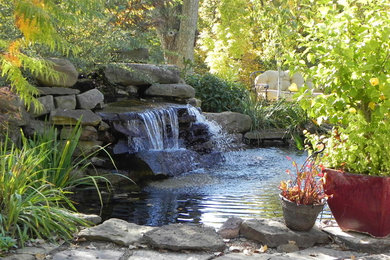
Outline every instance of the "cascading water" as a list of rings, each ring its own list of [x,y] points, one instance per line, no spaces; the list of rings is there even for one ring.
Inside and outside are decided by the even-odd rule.
[[[149,150],[158,150],[175,149],[179,149],[179,126],[177,112],[174,108],[166,108],[168,109],[153,110],[144,112],[139,114],[139,116],[142,120],[144,124],[149,144]],[[145,144],[138,142],[136,149],[138,151],[145,150]]]
[[[205,116],[201,114],[199,110],[191,105],[187,105],[188,114],[189,114],[195,117],[197,122],[199,122],[207,125],[209,131],[212,136],[213,137],[211,137],[216,149],[220,151],[225,151],[230,150],[233,142],[233,138],[222,129],[220,125],[213,121],[211,121],[207,120]]]

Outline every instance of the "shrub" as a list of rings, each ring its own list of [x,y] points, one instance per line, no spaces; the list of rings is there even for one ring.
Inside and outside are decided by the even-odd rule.
[[[248,98],[249,94],[248,92],[242,84],[225,80],[218,77],[209,73],[202,75],[196,74],[186,75],[186,83],[194,87],[196,91],[196,97],[202,100],[202,110],[208,112],[219,112],[228,111],[239,112],[243,112],[243,102]]]

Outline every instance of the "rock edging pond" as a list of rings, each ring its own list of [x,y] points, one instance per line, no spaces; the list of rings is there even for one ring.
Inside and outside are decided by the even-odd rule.
[[[174,260],[179,259],[217,259],[221,260],[248,259],[269,259],[273,260],[282,259],[390,259],[390,253],[378,254],[373,254],[351,251],[344,247],[332,243],[328,234],[316,227],[308,232],[294,232],[286,228],[280,220],[254,219],[244,221],[231,217],[217,233],[213,228],[200,225],[174,224],[158,227],[141,226],[118,219],[110,219],[97,226],[87,228],[79,232],[75,241],[69,245],[55,246],[44,243],[16,250],[14,254],[1,259],[7,260],[46,259],[62,260],[91,259],[108,259],[112,260],[133,259],[139,260],[150,259]],[[222,238],[228,234],[229,238]],[[390,244],[388,238],[386,243]]]

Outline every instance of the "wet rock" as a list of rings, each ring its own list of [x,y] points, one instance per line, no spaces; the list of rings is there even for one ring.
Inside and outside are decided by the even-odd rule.
[[[96,250],[80,249],[74,250],[76,249],[70,250],[72,249],[68,250],[67,250],[56,253],[53,257],[53,260],[78,260],[82,259],[95,260],[119,260],[124,255],[124,251],[106,250]]]
[[[53,124],[58,125],[76,125],[77,121],[81,118],[81,124],[83,125],[87,125],[98,126],[101,121],[101,117],[94,113],[90,110],[70,110],[56,109],[56,110],[50,112],[50,119]]]
[[[58,96],[54,98],[55,102],[56,108],[61,109],[66,109],[71,110],[76,109],[76,99],[75,95],[66,95],[64,96]]]
[[[77,145],[77,150],[75,151],[75,155],[87,155],[94,152],[95,152],[102,148],[101,147],[103,143],[102,141],[90,140],[92,141],[84,141],[80,140]]]
[[[72,87],[77,81],[78,77],[78,73],[75,67],[69,60],[60,58],[49,58],[47,60],[54,71],[58,72],[57,77],[50,76],[41,74],[36,75],[37,80],[44,86],[51,87]]]
[[[296,245],[301,248],[306,248],[314,246],[316,244],[324,244],[329,243],[329,239],[327,234],[323,232],[316,227],[314,227],[309,231],[305,232],[301,232],[293,231],[287,228],[283,222],[279,221],[272,220],[266,219],[254,219],[245,221],[241,224],[240,233],[241,235],[249,239],[257,241],[270,247],[277,247],[280,245],[289,243],[289,241],[295,241]]]
[[[104,74],[108,81],[113,84],[117,84],[125,86],[134,85],[132,86],[146,85],[150,85],[154,83],[169,84],[180,83],[180,74],[178,69],[176,66],[168,65],[139,64],[131,63],[117,63],[115,64],[111,64],[106,66],[104,70]]]
[[[101,121],[98,127],[98,131],[106,131],[110,129],[110,126],[106,123],[103,121]]]
[[[162,260],[206,260],[211,259],[213,255],[205,253],[187,253],[165,252],[159,252],[148,250],[136,250],[138,251],[134,251],[128,260],[145,260],[149,259]]]
[[[187,104],[191,105],[195,107],[201,107],[202,101],[199,99],[195,98],[191,98],[187,100]]]
[[[77,89],[66,88],[60,87],[37,87],[37,89],[41,95],[55,95],[53,96],[60,95],[75,95],[80,93],[81,92]]]
[[[342,231],[339,227],[326,227],[322,229],[327,233],[333,238],[336,243],[342,246],[351,250],[364,252],[375,253],[384,253],[389,252],[390,248],[390,237],[384,238],[375,238],[368,235],[354,232],[346,232]]]
[[[204,113],[205,117],[209,120],[214,121],[219,124],[222,128],[224,130],[229,133],[243,133],[249,131],[251,127],[252,122],[251,118],[247,115],[235,112],[234,112],[226,111],[228,112],[216,113]]]
[[[225,245],[222,239],[213,228],[209,227],[188,225],[180,224],[173,224],[154,229],[144,234],[144,241],[150,246],[154,248],[165,249],[176,251],[185,250],[214,251],[222,251],[225,249]]]
[[[243,221],[241,218],[233,217],[229,217],[231,218],[228,218],[219,230],[218,232],[221,237],[227,239],[235,238],[239,236],[240,226]]]
[[[200,161],[199,154],[193,151],[182,149],[184,150],[176,150],[148,151],[144,151],[136,153],[136,157],[146,163],[154,174],[157,175],[159,174],[169,176],[175,176],[185,172],[188,172],[200,166]]]
[[[55,108],[54,99],[52,95],[46,95],[48,96],[43,96],[36,99],[42,104],[41,110],[37,111],[35,109],[34,105],[31,105],[29,111],[32,116],[37,117],[47,114],[54,110],[55,110]]]
[[[194,98],[195,96],[195,90],[192,86],[185,84],[160,84],[158,83],[151,86],[145,91],[145,95],[150,96],[175,97],[173,98]]]
[[[97,89],[92,89],[81,94],[77,95],[77,100],[78,108],[85,109],[93,109],[100,103],[104,101],[104,95]]]
[[[146,232],[154,230],[154,227],[142,226],[127,222],[123,220],[113,218],[108,220],[107,220],[101,224],[94,227],[84,229],[77,235],[91,241],[107,241],[115,243],[119,245],[129,246],[134,243],[141,243],[142,236]]]

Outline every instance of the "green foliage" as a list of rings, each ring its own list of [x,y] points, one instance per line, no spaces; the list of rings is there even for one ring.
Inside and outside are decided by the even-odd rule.
[[[186,80],[187,83],[195,88],[197,97],[202,100],[202,105],[201,107],[203,111],[212,112],[221,112],[225,111],[242,112],[243,108],[242,104],[248,97],[248,92],[243,85],[238,83],[222,79],[217,76],[207,73],[203,75],[193,74],[187,75]]]
[[[6,141],[0,145],[0,237],[9,237],[17,239],[19,245],[23,245],[28,238],[42,238],[52,240],[56,238],[69,239],[77,229],[77,225],[86,225],[83,221],[72,215],[70,210],[67,209],[75,210],[71,202],[66,196],[66,192],[60,188],[56,187],[41,175],[48,169],[42,168],[42,164],[50,151],[42,149],[39,147],[30,148],[24,147],[20,149]]]
[[[307,97],[308,91],[302,91],[301,104],[308,111],[309,115],[317,119],[318,124],[327,123],[334,125],[334,130],[330,135],[322,140],[326,145],[323,159],[327,166],[356,173],[363,173],[373,175],[390,175],[390,163],[388,156],[390,149],[390,125],[389,121],[390,97],[390,23],[390,17],[389,6],[386,0],[366,1],[355,1],[345,0],[334,4],[327,1],[316,1],[316,6],[319,12],[310,13],[304,23],[302,37],[298,38],[300,50],[291,53],[288,60],[296,69],[307,73],[307,77],[312,78],[315,85],[324,89],[325,94],[312,99]],[[319,137],[312,137],[313,142],[317,141]]]
[[[16,245],[16,241],[10,237],[6,236],[1,236],[0,234],[0,257],[4,251],[5,252],[9,251],[9,249],[15,247]]]
[[[68,55],[72,51],[77,51],[77,49],[68,44],[61,35],[61,30],[71,27],[77,24],[81,18],[90,17],[101,9],[103,1],[98,0],[72,0],[59,2],[52,0],[37,0],[33,1],[20,0],[3,2],[0,11],[2,15],[2,22],[0,23],[1,31],[7,32],[1,34],[0,43],[0,75],[6,79],[11,85],[12,89],[19,95],[28,107],[33,102],[35,108],[40,108],[40,104],[34,97],[38,92],[28,81],[24,73],[25,69],[33,75],[42,74],[54,77],[59,77],[51,68],[48,63],[41,59],[40,54],[37,50],[43,46],[47,48],[51,52],[58,52],[64,55]]]
[[[283,99],[270,103],[264,100],[259,101],[253,96],[250,97],[243,105],[244,107],[243,112],[251,117],[252,121],[252,128],[258,130],[267,129],[271,129],[273,128],[286,130],[288,133],[295,141],[298,148],[303,148],[301,136],[302,136],[302,132],[308,124],[308,118],[306,112],[295,102],[290,102]]]

